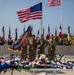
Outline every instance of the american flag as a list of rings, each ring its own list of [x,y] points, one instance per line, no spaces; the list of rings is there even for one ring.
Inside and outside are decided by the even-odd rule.
[[[51,6],[57,6],[61,5],[61,0],[48,0],[48,2],[46,6],[48,7]]]
[[[33,6],[29,8],[27,8],[23,10],[17,11],[19,21],[22,23],[28,21],[29,20],[42,19],[42,3],[40,3],[38,4]]]

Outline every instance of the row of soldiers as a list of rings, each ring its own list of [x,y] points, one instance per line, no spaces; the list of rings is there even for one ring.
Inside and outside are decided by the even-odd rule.
[[[21,50],[21,57],[22,59],[26,59],[27,55],[27,47],[29,44],[29,61],[31,61],[35,60],[36,54],[37,51],[39,57],[40,54],[45,54],[45,49],[47,45],[48,47],[48,56],[49,60],[55,60],[55,48],[56,44],[54,36],[52,35],[49,40],[45,40],[44,37],[43,33],[41,36],[36,39],[35,40],[35,35],[30,36],[32,37],[27,38],[25,43],[21,48],[22,52]]]

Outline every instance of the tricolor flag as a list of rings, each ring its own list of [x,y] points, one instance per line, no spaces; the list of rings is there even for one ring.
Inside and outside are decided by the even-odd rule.
[[[59,31],[59,35],[58,33],[59,38],[63,39],[62,38],[62,28],[60,24]]]
[[[22,23],[27,22],[29,20],[42,19],[42,3],[38,3],[40,4],[37,4],[31,7],[18,11],[17,12],[19,21]]]
[[[48,0],[48,2],[46,6],[48,7],[53,6],[57,6],[61,5],[61,0]]]
[[[46,39],[49,40],[50,38],[50,24],[48,27],[48,34],[46,35]]]

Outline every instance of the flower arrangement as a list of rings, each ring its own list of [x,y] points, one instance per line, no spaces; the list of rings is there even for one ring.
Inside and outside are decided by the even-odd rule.
[[[15,69],[19,71],[21,71],[21,69],[29,70],[31,66],[31,65],[29,61],[30,60],[24,60],[18,57],[15,57],[11,58],[13,57],[7,58],[2,58],[4,57],[0,58],[0,74],[3,70],[5,74],[6,71],[7,73],[7,70],[11,69]]]
[[[55,68],[64,69],[74,69],[74,64],[71,62],[66,61],[64,57],[63,57],[61,61],[57,62],[51,61],[49,61],[47,56],[43,54],[39,54],[41,55],[39,57],[35,59],[36,60],[32,62],[32,68],[52,68],[57,69]]]
[[[11,70],[16,69],[17,71],[21,71],[22,69],[27,70],[28,70],[32,68],[52,68],[57,69],[55,68],[64,69],[74,69],[74,64],[71,62],[67,62],[66,60],[62,60],[58,62],[50,61],[49,60],[47,56],[43,54],[39,54],[41,55],[37,58],[34,58],[36,59],[32,62],[28,62],[30,61],[28,59],[24,60],[19,57],[13,57],[3,58],[5,57],[0,58],[0,74],[3,70],[4,72],[4,73],[11,69]],[[64,58],[63,57],[63,59],[64,59]]]
[[[35,59],[36,60],[32,62],[33,67],[32,65],[32,67],[37,68],[54,68],[56,64],[55,65],[54,61],[49,61],[48,57],[46,55],[42,54],[41,53],[39,57]]]

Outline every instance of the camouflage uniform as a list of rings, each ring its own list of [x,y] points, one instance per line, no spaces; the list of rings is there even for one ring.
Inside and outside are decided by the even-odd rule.
[[[28,40],[26,40],[26,42],[21,48],[22,52],[21,50],[21,58],[25,60],[26,60],[27,56],[27,50]]]
[[[33,39],[33,35],[29,41],[29,60],[30,62],[35,60],[36,54],[36,41],[34,37]]]
[[[55,60],[55,48],[56,44],[54,39],[51,37],[48,42],[49,44],[48,52],[48,56],[49,60]]]
[[[46,42],[43,35],[42,34],[40,39],[39,39],[37,43],[38,55],[43,54],[46,52],[44,51],[46,46]]]

